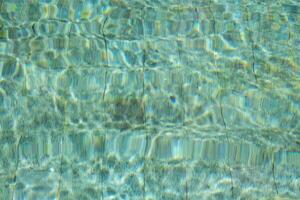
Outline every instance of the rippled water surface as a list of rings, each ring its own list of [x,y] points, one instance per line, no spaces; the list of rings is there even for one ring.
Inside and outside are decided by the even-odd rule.
[[[85,0],[0,0],[0,200],[77,200],[110,199],[146,200],[250,199],[299,199],[300,193],[300,0]]]

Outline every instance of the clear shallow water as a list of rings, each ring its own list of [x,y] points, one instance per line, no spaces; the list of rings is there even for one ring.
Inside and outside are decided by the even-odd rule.
[[[298,0],[266,1],[191,1],[130,1],[114,0],[108,1],[52,0],[11,1],[1,0],[0,6],[0,200],[5,199],[156,199],[297,199],[300,195],[300,95],[300,4]]]

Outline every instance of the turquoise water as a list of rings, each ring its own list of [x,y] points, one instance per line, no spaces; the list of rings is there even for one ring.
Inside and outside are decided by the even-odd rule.
[[[0,200],[57,200],[128,199],[167,200],[230,199],[251,200],[300,199],[300,4],[299,0],[109,0],[1,0],[0,5]]]

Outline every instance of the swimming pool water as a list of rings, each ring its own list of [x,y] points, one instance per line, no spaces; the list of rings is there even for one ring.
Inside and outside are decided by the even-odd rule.
[[[0,5],[0,200],[36,200],[147,199],[178,200],[219,199],[299,199],[300,193],[300,1],[293,0],[85,0],[1,0]]]

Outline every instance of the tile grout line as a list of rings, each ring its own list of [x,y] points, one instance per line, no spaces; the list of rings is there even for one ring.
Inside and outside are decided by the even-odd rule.
[[[142,26],[143,33],[142,58],[142,103],[143,109],[143,124],[144,128],[146,131],[146,137],[144,153],[143,158],[143,167],[142,171],[143,175],[143,188],[142,186],[143,194],[143,200],[146,200],[146,172],[147,166],[146,161],[148,145],[149,141],[149,137],[147,129],[147,125],[146,106],[146,99],[144,98],[145,96],[145,66],[147,57],[146,56],[146,50],[145,31],[145,9],[146,5],[143,5],[142,12],[141,10]]]
[[[178,68],[179,72],[180,72],[181,67],[183,63],[182,62],[182,45],[183,45],[181,40],[180,39],[179,35],[177,33],[177,38],[176,42],[178,61]],[[185,174],[186,178],[184,186],[185,198],[185,200],[188,200],[188,173],[187,166],[185,166]],[[180,73],[182,77],[179,90],[180,94],[181,101],[184,102],[184,89],[183,84],[184,86],[184,74]],[[184,105],[182,108],[182,116],[181,121],[182,119],[181,126],[182,131],[184,131],[185,121],[185,115],[186,113]],[[180,12],[181,11],[177,11],[179,12],[179,16],[180,20],[182,20],[182,16]],[[185,38],[186,40],[186,36],[184,36]]]
[[[105,50],[106,63],[105,70],[104,85],[104,89],[102,97],[103,101],[105,98],[107,86],[107,69],[109,66],[108,50],[107,44],[108,46],[108,39],[107,41],[106,36],[104,32],[104,30],[106,23],[108,19],[108,17],[106,16],[103,23],[101,30],[103,39],[104,40]]]
[[[228,145],[228,153],[229,154],[229,139],[228,135],[226,122],[224,118],[223,112],[223,108],[221,98],[221,96],[219,102],[220,113],[222,120],[225,131],[225,134]],[[234,193],[233,189],[234,191],[233,177],[230,165],[229,164],[229,160],[228,161],[227,159],[227,164],[229,168],[229,172],[231,185],[231,190],[232,198],[234,198]],[[229,156],[230,155],[228,155],[228,160],[229,158]]]
[[[61,154],[60,160],[59,173],[59,177],[58,184],[56,192],[56,199],[59,200],[60,200],[61,185],[62,179],[62,167],[63,157]],[[61,140],[61,152],[62,150],[62,138]]]
[[[188,200],[188,182],[186,179],[185,186],[185,200]]]
[[[277,196],[279,194],[278,191],[278,187],[276,182],[275,173],[275,165],[274,160],[274,156],[273,154],[272,165],[272,170],[273,182],[276,192]]]
[[[279,194],[278,190],[278,186],[276,181],[275,172],[275,162],[274,160],[275,154],[273,154],[272,159],[272,174],[273,184],[277,195]],[[288,26],[288,32],[289,30],[288,39],[288,45],[290,48],[290,42],[289,44],[290,38],[290,26]],[[267,7],[268,11],[269,9],[269,4]]]
[[[252,36],[253,32],[253,31],[250,30],[249,19],[249,14],[248,5],[246,5],[246,9],[245,9],[247,17],[246,15],[246,17],[248,32],[251,45],[252,63],[252,72],[254,76],[255,80],[256,83],[257,81],[257,76],[255,70],[255,64],[256,60],[255,62],[256,59],[254,51],[254,45],[253,34]]]
[[[17,156],[16,161],[16,167],[15,172],[13,177],[13,181],[15,185],[16,183],[17,177],[17,173],[19,165],[19,151],[20,141],[21,141],[23,137],[22,135],[20,136],[19,137],[17,141],[16,152],[16,158]],[[14,187],[16,187],[14,184],[12,195],[12,200],[14,199],[15,192],[16,188]]]
[[[62,181],[62,170],[63,154],[63,137],[61,137],[60,142],[60,146],[59,144],[60,150],[60,157],[59,170],[58,168],[59,172],[59,177],[58,184],[56,192],[56,199],[59,200],[60,200],[61,183]],[[65,100],[64,105],[64,119],[63,132],[67,131],[66,130],[67,122],[66,113],[67,107],[67,103]]]
[[[229,148],[229,139],[227,131],[226,132],[227,127],[226,122],[223,115],[223,108],[221,98],[221,96],[220,95],[219,104],[220,113],[222,120],[225,131],[225,134],[228,146]],[[234,193],[233,188],[234,190],[233,179],[232,172],[229,164],[229,160],[228,161],[227,159],[227,164],[229,168],[230,177],[231,187],[231,195],[233,199],[234,197]],[[208,8],[209,8],[209,12],[212,16],[213,20],[213,34],[216,35],[215,21],[215,17],[211,7],[212,1],[213,0],[210,0]],[[215,54],[213,54],[213,58],[215,67],[217,66]],[[220,78],[217,72],[218,81],[219,80],[220,82]],[[229,156],[228,155],[228,160],[229,158]],[[228,152],[229,154],[229,151]]]

